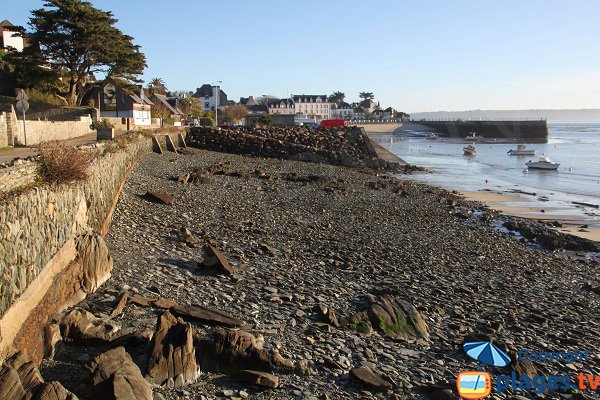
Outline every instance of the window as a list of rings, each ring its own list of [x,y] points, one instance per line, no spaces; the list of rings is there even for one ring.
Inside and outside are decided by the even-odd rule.
[[[205,109],[208,109],[210,105],[209,102],[205,102],[204,105]]]

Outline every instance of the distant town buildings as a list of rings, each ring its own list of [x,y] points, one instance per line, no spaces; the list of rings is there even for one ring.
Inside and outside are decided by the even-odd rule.
[[[201,100],[201,104],[204,111],[215,111],[215,107],[218,105],[219,107],[228,105],[228,101],[226,93],[218,86],[214,86],[209,84],[205,84],[198,88],[197,88],[195,93],[191,96]],[[218,103],[217,105],[217,98],[215,95],[218,89],[219,94]]]
[[[294,101],[290,97],[290,99],[275,100],[268,102],[268,108],[269,114],[275,114],[292,115],[296,114],[296,110]]]
[[[295,114],[322,119],[329,119],[331,112],[331,103],[328,102],[326,95],[306,95],[293,95],[292,98],[295,109]]]

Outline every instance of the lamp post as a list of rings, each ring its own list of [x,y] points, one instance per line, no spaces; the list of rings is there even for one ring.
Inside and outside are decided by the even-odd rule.
[[[217,81],[215,85],[214,83],[215,91],[215,123],[217,127],[218,125],[218,109],[220,94],[220,89],[218,85],[219,84],[223,82],[221,81]]]

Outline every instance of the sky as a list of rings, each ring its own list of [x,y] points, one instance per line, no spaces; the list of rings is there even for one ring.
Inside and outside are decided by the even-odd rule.
[[[578,108],[600,108],[600,1],[596,0],[414,0],[299,0],[230,0],[212,1],[186,0],[91,0],[95,7],[112,12],[118,20],[117,27],[130,36],[146,55],[148,67],[141,79],[162,78],[170,90],[194,90],[203,84],[219,82],[231,101],[248,96],[272,95],[283,98],[293,94],[330,94],[338,90],[346,94],[346,101],[357,101],[359,92],[373,92],[380,105],[407,112],[488,109]],[[7,19],[16,25],[27,25],[31,10],[42,7],[44,2],[37,0],[1,0],[0,20]]]

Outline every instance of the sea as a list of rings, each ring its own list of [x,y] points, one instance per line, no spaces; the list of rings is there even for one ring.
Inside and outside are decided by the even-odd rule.
[[[600,227],[600,210],[576,204],[572,202],[600,205],[600,121],[581,122],[571,121],[548,121],[549,138],[547,143],[527,145],[537,150],[537,156],[511,156],[506,153],[517,146],[513,143],[476,143],[477,152],[476,156],[464,156],[462,148],[467,144],[464,140],[445,138],[438,140],[425,140],[429,130],[418,130],[402,129],[390,135],[373,136],[372,139],[408,163],[427,168],[430,172],[412,174],[409,178],[452,190],[467,192],[487,191],[517,193],[531,206],[544,210],[545,217],[555,216],[559,219],[584,220],[591,227]],[[561,163],[557,171],[526,169],[525,163],[543,154],[547,155],[553,161]],[[512,204],[517,206],[526,204]]]

